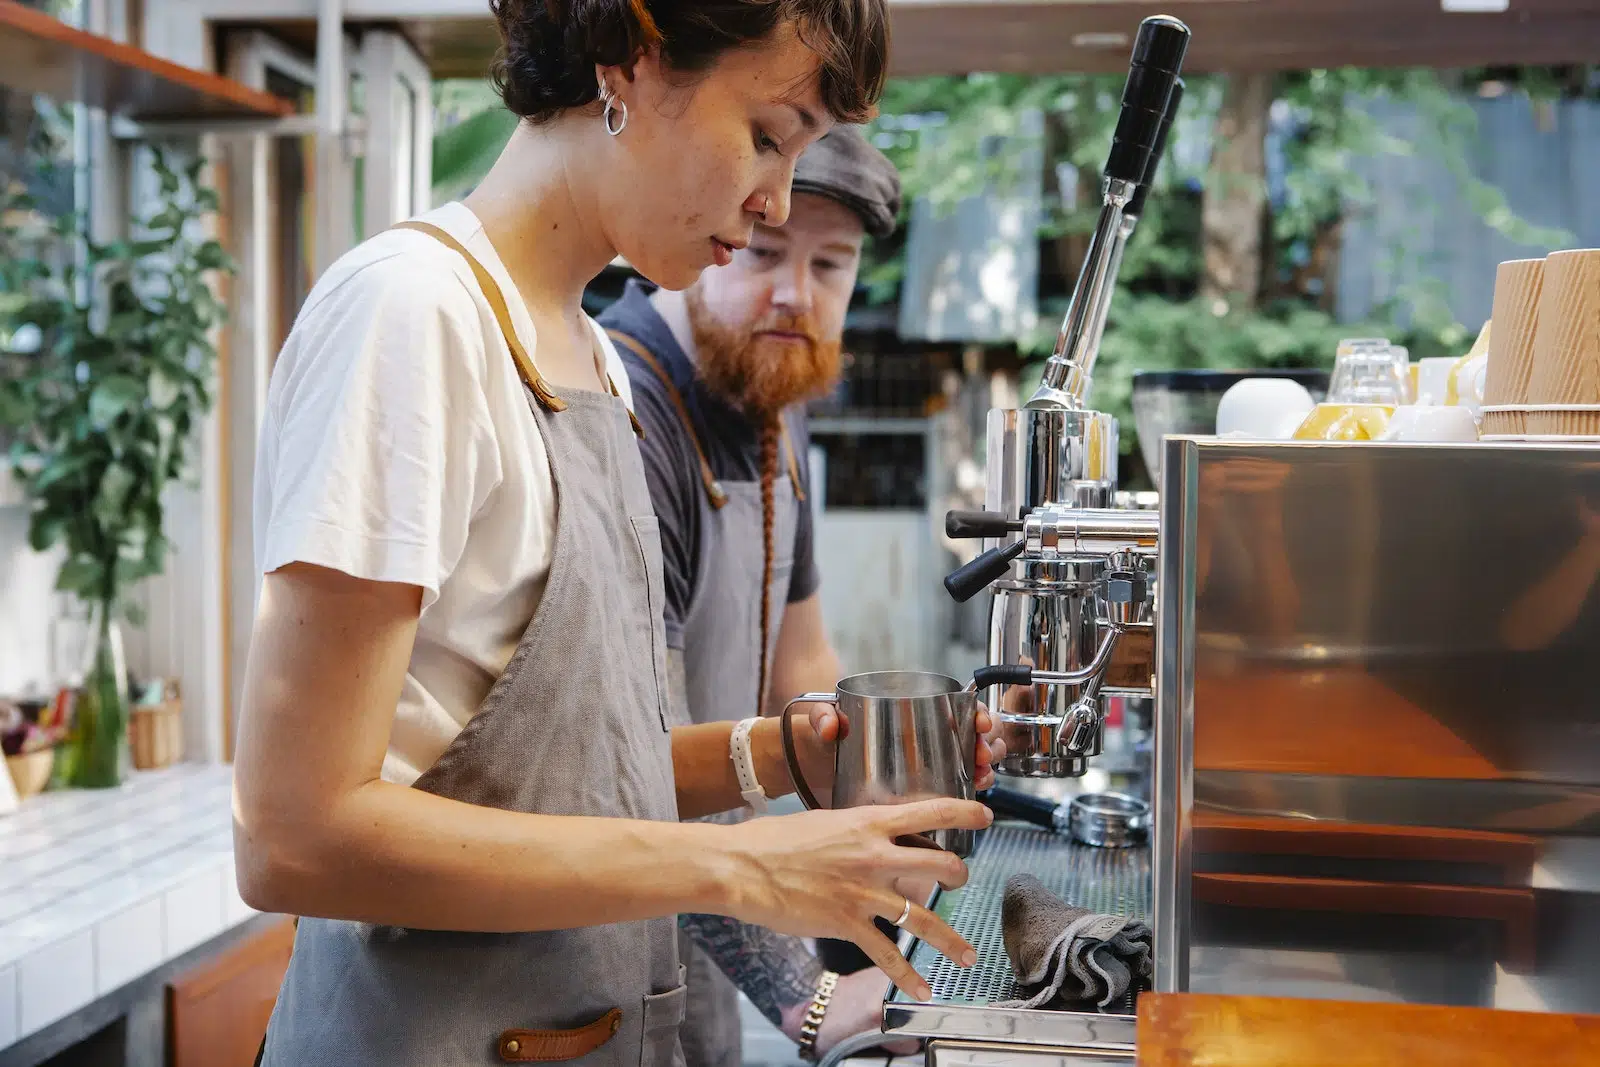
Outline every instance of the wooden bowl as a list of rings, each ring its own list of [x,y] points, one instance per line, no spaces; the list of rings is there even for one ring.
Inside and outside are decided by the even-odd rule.
[[[54,747],[5,757],[19,799],[26,799],[41,792],[49,782],[54,762]]]

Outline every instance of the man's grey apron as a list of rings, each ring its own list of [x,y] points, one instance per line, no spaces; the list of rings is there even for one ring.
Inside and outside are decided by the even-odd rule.
[[[761,488],[758,482],[725,482],[715,479],[681,393],[655,356],[637,340],[613,328],[609,336],[628,347],[663,384],[699,456],[702,481],[709,503],[696,571],[696,586],[683,625],[684,693],[674,703],[681,721],[699,723],[742,719],[765,711],[759,696],[761,589],[765,550]],[[688,974],[689,1006],[681,1032],[687,1067],[741,1067],[742,1031],[737,988],[705,952],[680,932],[680,949]],[[794,545],[801,507],[806,506],[787,423],[780,448],[789,474],[774,483],[774,557],[769,589],[768,679],[777,643],[794,563]]]
[[[553,396],[521,349],[494,279],[450,236],[424,224],[410,224],[456,249],[471,263],[523,373],[534,417],[547,448],[558,501],[553,559],[540,603],[509,663],[472,719],[415,787],[472,804],[521,812],[674,821],[677,817],[668,721],[663,570],[658,528],[628,410],[617,397],[579,390]],[[682,1067],[678,1032],[687,1001],[673,918],[546,932],[495,934],[422,930],[306,918],[299,923],[292,960],[268,1031],[263,1060],[270,1067],[447,1067],[504,1062],[571,1062],[587,1067]]]

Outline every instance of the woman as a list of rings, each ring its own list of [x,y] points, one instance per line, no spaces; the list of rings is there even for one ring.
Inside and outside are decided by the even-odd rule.
[[[912,996],[929,991],[872,921],[894,919],[959,962],[973,961],[970,945],[893,888],[898,878],[962,883],[966,870],[953,855],[895,844],[904,833],[988,824],[985,808],[951,801],[811,814],[730,827],[676,822],[789,790],[773,720],[667,730],[660,547],[615,352],[580,306],[584,285],[619,253],[655,282],[678,289],[746,243],[756,219],[782,224],[795,158],[834,122],[864,118],[881,88],[886,41],[884,0],[494,0],[505,47],[496,75],[507,105],[524,119],[490,174],[470,197],[353,249],[316,284],[274,370],[256,474],[257,556],[264,577],[249,661],[236,768],[236,852],[241,893],[256,908],[305,916],[263,1051],[267,1065],[407,1065],[569,1060],[613,1067],[673,1064],[684,1000],[672,916],[679,911],[724,914],[798,935],[851,937]],[[825,779],[835,718],[818,713],[804,742],[813,773]]]

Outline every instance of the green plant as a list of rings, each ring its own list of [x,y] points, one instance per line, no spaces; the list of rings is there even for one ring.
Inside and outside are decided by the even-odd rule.
[[[435,115],[439,128],[433,139],[433,199],[436,204],[465,195],[486,175],[514,131],[518,118],[504,107],[491,84],[483,80],[449,80],[435,85]]]
[[[1373,203],[1373,194],[1355,164],[1363,158],[1416,155],[1443,161],[1462,199],[1485,224],[1509,239],[1540,251],[1572,241],[1570,233],[1530,224],[1511,211],[1501,191],[1475,177],[1468,164],[1477,147],[1475,119],[1461,92],[1475,90],[1470,78],[1424,69],[1376,70],[1344,69],[1286,72],[1273,78],[1268,111],[1284,130],[1281,186],[1265,206],[1259,267],[1235,271],[1242,284],[1219,300],[1200,297],[1207,275],[1202,218],[1211,197],[1227,197],[1229,178],[1204,161],[1170,151],[1125,257],[1096,371],[1093,404],[1120,416],[1122,450],[1139,455],[1128,403],[1135,370],[1328,366],[1339,337],[1379,334],[1409,347],[1413,357],[1463,353],[1477,329],[1455,322],[1437,280],[1408,283],[1364,323],[1337,322],[1332,315],[1344,221]],[[1043,111],[1047,135],[1045,219],[1040,235],[1070,285],[1099,205],[1098,183],[1119,101],[1123,76],[1064,75],[1048,77],[977,74],[890,81],[873,136],[900,168],[908,197],[923,197],[938,207],[1004,184],[1009,157],[983,150],[986,137],[1013,133],[1022,110]],[[1224,105],[1223,77],[1190,76],[1174,143],[1205,143]],[[1018,340],[1026,396],[1052,346],[1066,300],[1042,293],[1038,333]],[[879,243],[869,247],[862,271],[870,302],[894,300],[903,271],[903,248]],[[1418,117],[1414,142],[1388,135],[1377,109],[1400,101]],[[1430,277],[1402,238],[1380,252],[1401,276]],[[1524,67],[1516,83],[1530,88],[1550,81]]]
[[[136,622],[126,595],[136,582],[162,571],[168,543],[163,531],[163,491],[186,472],[186,445],[211,403],[212,372],[216,354],[209,335],[223,319],[223,308],[210,286],[209,276],[232,268],[220,244],[205,234],[203,218],[217,209],[217,195],[200,184],[200,162],[176,170],[158,150],[153,161],[163,202],[132,228],[133,238],[102,243],[81,239],[78,218],[42,221],[15,185],[0,200],[0,340],[8,352],[0,382],[0,421],[13,435],[9,461],[32,503],[29,542],[39,552],[60,545],[65,555],[56,584],[98,610],[107,622],[120,609]]]

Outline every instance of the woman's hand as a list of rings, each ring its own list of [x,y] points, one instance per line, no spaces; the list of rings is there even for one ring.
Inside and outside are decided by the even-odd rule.
[[[950,889],[966,884],[966,863],[948,851],[897,845],[895,838],[945,829],[983,830],[993,822],[990,810],[976,802],[940,799],[901,805],[814,812],[757,820],[727,828],[727,842],[736,873],[728,885],[727,915],[796,936],[852,940],[907,995],[926,1001],[932,997],[928,985],[872,921],[877,918],[899,921],[909,902],[895,887],[897,879],[936,881]],[[902,926],[961,966],[970,966],[977,960],[973,948],[948,925],[916,901],[910,901],[910,915]]]
[[[800,720],[794,723],[794,738],[798,757],[807,782],[815,793],[826,802],[825,794],[831,791],[834,774],[834,757],[836,744],[847,725],[833,704],[817,702],[809,705],[809,731]],[[1005,754],[1005,742],[997,736],[996,726],[986,706],[979,702],[977,706],[976,730],[977,738],[974,767],[974,787],[978,792],[990,788],[995,782],[993,767]]]

